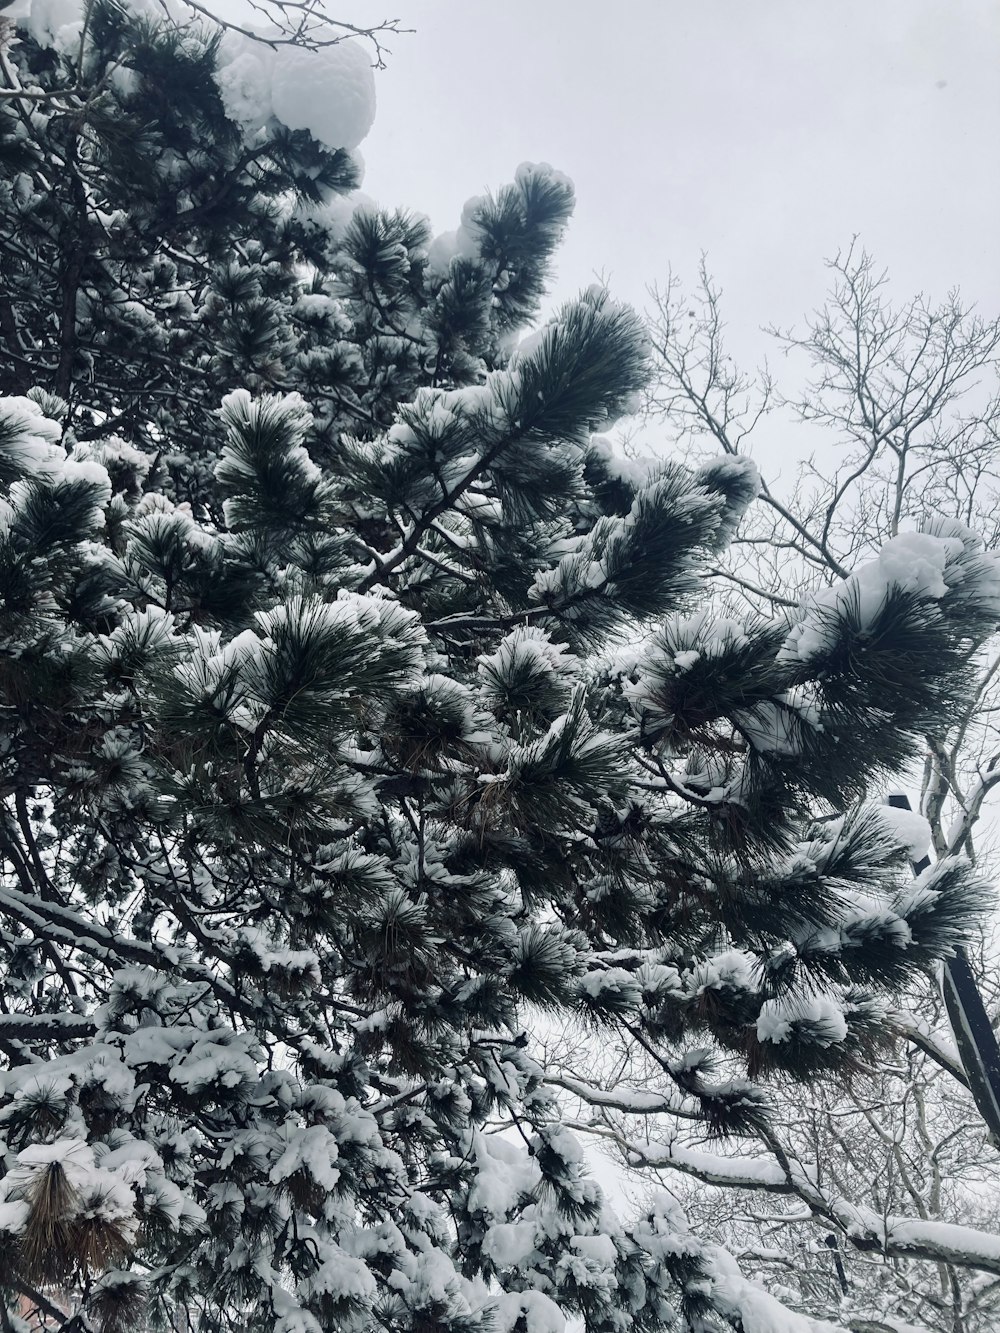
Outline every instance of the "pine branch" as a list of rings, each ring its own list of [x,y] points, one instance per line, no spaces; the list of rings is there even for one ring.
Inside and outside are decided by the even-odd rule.
[[[86,1015],[74,1012],[53,1014],[20,1014],[0,1013],[0,1040],[18,1040],[60,1043],[95,1036],[98,1030],[95,1021]]]

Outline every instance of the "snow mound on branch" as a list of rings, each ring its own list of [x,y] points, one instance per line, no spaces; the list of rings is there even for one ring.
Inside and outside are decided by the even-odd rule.
[[[609,477],[626,483],[637,489],[650,481],[658,467],[658,461],[655,456],[646,454],[626,455],[623,451],[623,443],[606,435],[594,434],[590,440],[590,448],[593,455],[601,460]],[[528,340],[524,339],[519,345],[519,350],[524,349]]]
[[[894,841],[907,848],[911,861],[918,861],[928,854],[931,842],[931,831],[930,824],[924,816],[915,811],[890,805],[877,806],[878,814],[890,833]]]
[[[14,6],[2,15],[24,27],[40,47],[68,54],[78,46],[82,22],[82,5],[79,0],[15,0]]]
[[[536,1290],[502,1294],[496,1302],[496,1314],[499,1326],[503,1333],[509,1333],[517,1324],[522,1324],[527,1333],[563,1333],[567,1322],[562,1312],[551,1298]]]
[[[485,202],[483,196],[475,196],[464,203],[459,229],[441,233],[434,237],[427,249],[427,262],[430,273],[442,276],[447,275],[453,258],[477,259],[479,255],[479,234],[476,219]]]
[[[65,453],[59,445],[63,430],[58,423],[46,417],[41,407],[30,398],[13,396],[0,399],[0,465],[26,476],[53,475],[65,459]]]
[[[291,129],[307,129],[316,139],[332,148],[354,149],[366,138],[374,122],[376,106],[374,74],[365,49],[358,43],[346,41],[314,53],[290,46],[279,52],[275,62],[271,94],[275,116]]]
[[[783,1043],[791,1037],[796,1024],[808,1024],[811,1029],[809,1040],[822,1047],[842,1043],[848,1035],[848,1026],[843,1012],[831,998],[820,995],[810,997],[767,1000],[762,1007],[756,1025],[757,1039],[762,1042]]]
[[[705,1255],[711,1266],[710,1289],[716,1303],[731,1317],[738,1318],[745,1333],[845,1333],[839,1326],[801,1314],[786,1307],[760,1286],[744,1277],[735,1259],[719,1246],[706,1247]]]
[[[536,1227],[533,1220],[522,1220],[509,1223],[499,1223],[487,1228],[482,1244],[484,1251],[499,1268],[514,1267],[525,1264],[535,1252],[537,1247]]]
[[[1000,613],[1000,561],[991,553],[977,555],[982,545],[978,536],[963,525],[952,520],[938,520],[931,531],[901,533],[886,543],[876,558],[860,567],[846,579],[814,595],[806,605],[801,619],[793,626],[780,657],[806,661],[828,650],[833,642],[836,622],[851,613],[862,631],[874,623],[893,589],[911,593],[926,601],[943,601],[956,586],[965,584],[961,591]]]
[[[338,40],[334,29],[314,29],[312,39],[332,43],[314,50],[292,45],[267,46],[268,40],[278,32],[262,31],[254,38],[227,31],[220,45],[213,74],[227,117],[248,129],[258,130],[274,117],[291,130],[304,129],[329,149],[353,150],[365,139],[374,122],[376,107],[374,70],[363,44],[353,40]],[[40,47],[75,56],[83,27],[83,0],[14,0],[2,15],[27,31]],[[149,0],[126,0],[129,10],[159,16],[160,8]],[[181,22],[197,15],[184,4],[166,6],[168,17]]]
[[[291,130],[305,130],[328,148],[352,150],[364,140],[375,120],[376,102],[374,72],[363,45],[347,39],[314,51],[291,45],[272,50],[262,43],[230,33],[222,44],[214,77],[228,117],[250,129],[259,129],[273,116]]]
[[[131,1161],[127,1152],[109,1155],[107,1160],[112,1169],[106,1169],[96,1161],[93,1146],[76,1138],[61,1138],[49,1144],[33,1144],[21,1150],[0,1184],[0,1227],[15,1234],[23,1231],[35,1206],[34,1199],[43,1176],[55,1167],[60,1169],[70,1187],[77,1193],[70,1216],[85,1216],[115,1225],[126,1243],[132,1243],[139,1223],[135,1210],[135,1195],[132,1185],[144,1181],[144,1163],[160,1163],[155,1153],[147,1149],[144,1161]]]
[[[229,60],[223,60],[227,48],[224,44],[220,52],[218,67],[213,76],[222,100],[224,110],[229,119],[249,128],[258,129],[274,115],[269,64],[273,62],[273,54],[262,47],[259,53],[248,49],[241,50]]]

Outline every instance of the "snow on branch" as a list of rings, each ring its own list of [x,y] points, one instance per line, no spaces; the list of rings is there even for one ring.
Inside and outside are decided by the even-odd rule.
[[[676,1143],[643,1142],[629,1139],[613,1128],[576,1122],[573,1127],[582,1132],[597,1135],[614,1143],[629,1165],[678,1171],[713,1186],[796,1196],[808,1206],[813,1221],[828,1227],[832,1224],[859,1250],[878,1252],[889,1258],[909,1258],[970,1268],[1000,1275],[1000,1236],[961,1225],[889,1214],[885,1216],[831,1193],[792,1159],[732,1156],[695,1151]]]

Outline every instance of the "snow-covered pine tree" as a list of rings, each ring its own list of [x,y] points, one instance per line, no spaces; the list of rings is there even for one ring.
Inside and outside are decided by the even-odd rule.
[[[74,29],[34,6],[4,64],[3,144],[18,166],[3,185],[4,325],[13,393],[0,401],[0,705],[2,709],[0,1113],[0,1282],[10,1328],[26,1300],[58,1327],[311,1333],[339,1329],[548,1332],[578,1314],[590,1331],[805,1328],[691,1232],[667,1199],[625,1223],[605,1203],[566,1127],[531,1029],[567,1013],[638,1035],[672,1080],[678,1112],[733,1134],[767,1116],[767,1094],[745,1079],[714,1080],[710,1048],[801,1077],[866,1058],[882,1038],[885,991],[948,951],[981,911],[983,890],[962,861],[945,861],[913,885],[902,846],[853,805],[968,689],[968,649],[1000,616],[1000,570],[958,524],[903,538],[791,623],[721,623],[696,610],[703,577],[755,494],[755,473],[737,459],[631,476],[593,433],[629,407],[647,372],[644,330],[632,312],[593,289],[515,346],[539,306],[548,259],[573,206],[570,183],[549,168],[524,166],[499,194],[470,202],[458,233],[432,242],[424,222],[357,203],[344,119],[302,125],[303,69],[101,0]],[[364,86],[343,54],[335,70],[355,111]]]

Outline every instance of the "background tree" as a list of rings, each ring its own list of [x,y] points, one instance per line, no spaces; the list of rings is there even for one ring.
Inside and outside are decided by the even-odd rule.
[[[897,1333],[900,1328],[950,1333],[984,1333],[995,1326],[1000,1292],[996,1261],[1000,1221],[993,1203],[1000,1164],[979,1115],[958,1081],[949,1078],[922,1050],[903,1046],[898,1054],[845,1079],[815,1081],[806,1092],[789,1086],[775,1098],[775,1113],[753,1149],[719,1151],[699,1127],[677,1121],[654,1063],[635,1052],[604,1060],[599,1079],[593,1050],[555,1081],[579,1097],[587,1113],[576,1125],[612,1151],[625,1170],[625,1192],[642,1200],[652,1187],[666,1189],[682,1206],[692,1228],[736,1255],[742,1267],[795,1309],[859,1333]],[[943,1243],[933,1251],[922,1250],[918,1239],[925,1227]]]
[[[913,885],[903,841],[856,802],[868,786],[904,764],[927,728],[967,706],[970,652],[1000,617],[1000,563],[957,527],[896,542],[795,620],[689,614],[758,487],[753,467],[728,457],[623,476],[592,435],[634,405],[647,377],[648,345],[640,319],[594,288],[517,345],[540,303],[548,260],[572,207],[572,186],[550,167],[525,165],[498,194],[470,202],[453,237],[354,198],[351,148],[365,87],[343,62],[319,123],[294,124],[315,106],[284,64],[248,68],[213,32],[106,5],[73,38],[25,24],[14,75],[47,95],[4,99],[4,143],[21,165],[0,200],[18,390],[0,404],[0,857],[0,1117],[4,1319],[25,1298],[62,1329],[158,1327],[312,1333],[321,1328],[545,1332],[578,1315],[589,1330],[820,1329],[755,1286],[664,1197],[622,1222],[589,1178],[530,1029],[543,1011],[628,1036],[656,1061],[678,1113],[718,1135],[764,1131],[771,1099],[748,1075],[803,1077],[869,1060],[885,1039],[892,992],[975,929],[986,899],[969,862],[946,857]],[[954,1235],[917,1227],[908,1243],[932,1261],[954,1248]],[[54,112],[51,94],[92,85],[94,95]]]
[[[773,332],[789,363],[810,375],[802,392],[785,394],[766,370],[753,377],[740,371],[726,351],[718,290],[703,267],[698,293],[687,297],[674,277],[658,294],[651,328],[657,372],[647,400],[651,417],[668,425],[695,459],[719,448],[737,457],[760,445],[776,469],[790,457],[800,459],[798,477],[767,484],[715,572],[719,602],[731,608],[778,608],[820,594],[849,567],[909,526],[955,519],[996,534],[998,323],[970,313],[954,292],[938,307],[919,297],[898,308],[889,299],[887,278],[856,248],[832,262],[831,296],[801,333]],[[908,1261],[889,1217],[945,1218],[996,1229],[982,1191],[997,1179],[997,1153],[968,1094],[940,1000],[932,985],[892,1015],[895,1028],[912,1046],[888,1066],[868,1067],[845,1083],[815,1087],[805,1105],[797,1090],[760,1140],[762,1155],[747,1164],[706,1154],[699,1136],[628,1120],[626,1084],[647,1079],[655,1111],[657,1073],[636,1049],[605,1069],[603,1104],[592,1127],[658,1174],[714,1182],[735,1192],[673,1186],[693,1214],[761,1274],[785,1274],[790,1297],[799,1308],[845,1319],[853,1329],[893,1328],[893,1315],[952,1332],[991,1327],[996,1317],[994,1282],[952,1263],[930,1268]],[[954,726],[943,718],[926,733],[923,769],[909,773],[929,824],[910,818],[900,831],[941,856],[958,847],[976,857],[973,828],[994,782],[996,642],[986,639],[973,655],[979,679],[966,711]],[[884,1218],[878,1242],[861,1252],[829,1228],[830,1195],[860,1203]],[[789,454],[803,430],[818,452]],[[989,1004],[997,1003],[989,968],[981,970]]]
[[[981,1231],[1000,1235],[1000,1217],[994,1204],[998,1171],[997,1153],[984,1134],[982,1122],[957,1083],[945,1076],[923,1051],[903,1047],[897,1057],[866,1078],[843,1085],[818,1084],[796,1107],[791,1099],[778,1115],[778,1134],[798,1161],[818,1163],[823,1184],[831,1184],[842,1196],[858,1200],[882,1216],[909,1215],[925,1221],[950,1217]],[[762,1276],[796,1306],[818,1316],[835,1317],[860,1330],[893,1329],[893,1319],[943,1333],[988,1333],[997,1323],[1000,1286],[996,1276],[950,1264],[929,1264],[851,1247],[839,1235],[802,1218],[806,1210],[799,1198],[748,1196],[729,1191],[721,1207],[718,1189],[708,1193],[691,1178],[680,1192],[693,1225],[716,1235],[736,1253],[748,1270]]]
[[[936,306],[921,294],[899,305],[890,299],[888,275],[856,244],[828,264],[833,279],[827,301],[800,331],[769,330],[793,375],[798,372],[803,388],[784,393],[767,367],[753,376],[741,370],[726,350],[719,291],[702,264],[699,288],[688,297],[673,275],[655,296],[651,332],[656,370],[646,407],[651,419],[668,424],[694,456],[721,448],[728,455],[750,454],[762,433],[781,442],[769,456],[773,473],[792,475],[786,483],[762,483],[762,504],[755,506],[718,573],[755,607],[781,605],[842,576],[902,530],[944,516],[974,526],[992,548],[999,535],[996,510],[1000,473],[1000,319],[983,318],[954,291]],[[997,733],[992,724],[998,657],[983,650],[978,691],[964,724],[928,737],[920,807],[931,823],[934,849],[940,856],[959,831],[953,822],[961,815],[966,851],[975,856],[971,835],[983,801],[999,776],[990,767]],[[776,592],[781,582],[794,584],[792,594]]]

